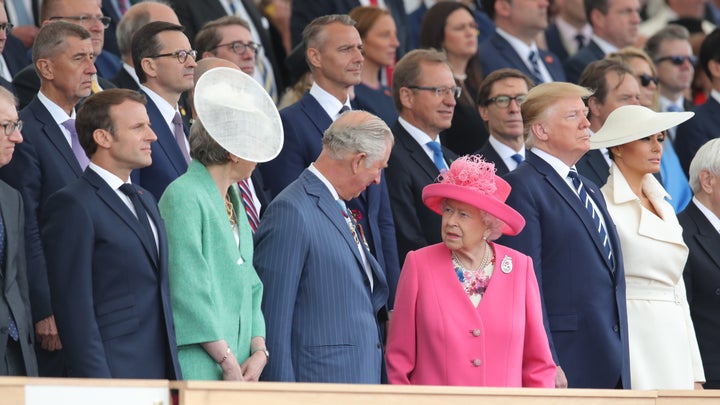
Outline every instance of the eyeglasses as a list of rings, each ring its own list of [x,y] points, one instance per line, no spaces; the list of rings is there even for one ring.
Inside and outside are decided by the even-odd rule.
[[[19,120],[15,122],[9,122],[4,124],[0,124],[0,125],[4,130],[5,135],[9,137],[14,133],[16,129],[21,132],[23,125],[23,120]]]
[[[512,100],[515,100],[516,104],[519,105],[526,99],[527,95],[523,94],[524,95],[518,95],[513,97],[505,95],[498,96],[488,99],[485,105],[487,106],[493,103],[499,108],[508,108]]]
[[[107,16],[94,16],[84,15],[82,16],[54,16],[49,18],[49,20],[61,20],[61,19],[77,21],[79,25],[86,27],[90,27],[97,22],[101,22],[104,28],[106,29],[110,26],[111,18]]]
[[[695,65],[697,58],[691,55],[690,56],[678,55],[669,56],[661,57],[655,60],[655,63],[658,64],[664,61],[670,61],[673,65],[680,66],[687,60],[691,65]]]
[[[4,31],[6,34],[10,34],[12,30],[14,27],[14,25],[10,23],[4,23],[0,24],[0,31]]]
[[[659,84],[659,77],[655,76],[652,76],[645,74],[641,74],[637,76],[640,80],[640,82],[643,87],[648,87],[652,81],[656,86]]]
[[[261,45],[251,41],[246,43],[241,41],[234,41],[234,42],[223,44],[219,44],[210,50],[214,50],[218,48],[226,46],[230,48],[232,52],[238,55],[243,55],[249,48],[253,53],[257,54],[257,53],[261,47]]]
[[[407,86],[407,88],[417,90],[431,91],[435,92],[437,97],[443,97],[451,95],[456,99],[460,97],[462,89],[461,87],[439,87],[417,86]]]
[[[153,58],[167,57],[172,56],[177,58],[178,62],[182,64],[185,63],[189,56],[196,60],[197,54],[197,50],[181,50],[170,53],[160,54],[148,56],[146,57],[155,59]]]

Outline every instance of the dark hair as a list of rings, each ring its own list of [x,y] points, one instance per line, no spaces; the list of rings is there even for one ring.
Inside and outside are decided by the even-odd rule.
[[[482,0],[482,10],[488,15],[491,20],[494,20],[495,14],[495,6],[496,0]],[[511,0],[506,1],[511,2]]]
[[[427,11],[421,24],[419,44],[420,48],[431,48],[443,50],[443,45],[448,16],[459,9],[464,9],[474,18],[472,10],[463,4],[458,2],[438,2]],[[472,89],[477,89],[482,81],[482,73],[478,57],[473,57],[469,61],[464,72],[468,75],[465,84]],[[462,97],[460,98],[473,104],[475,100],[471,98]],[[467,95],[469,92],[464,89],[463,93]]]
[[[194,41],[194,46],[198,53],[198,59],[202,58],[203,53],[211,51],[219,45],[222,38],[220,32],[220,28],[230,26],[238,25],[243,27],[250,31],[250,27],[247,21],[237,16],[224,16],[206,23],[196,35]]]
[[[92,157],[98,148],[93,137],[94,130],[101,129],[108,131],[115,139],[115,130],[110,113],[111,107],[119,105],[127,101],[133,101],[145,105],[146,103],[146,97],[137,91],[126,89],[109,89],[96,93],[85,99],[76,116],[75,126],[78,136],[78,140],[88,157]]]
[[[689,42],[689,31],[683,26],[675,24],[669,24],[657,32],[648,39],[645,45],[645,50],[652,60],[655,61],[660,55],[660,49],[662,44],[666,41],[672,41],[677,40]]]
[[[524,80],[529,91],[534,85],[533,81],[526,75],[517,69],[509,68],[501,68],[490,73],[481,83],[478,92],[478,98],[477,102],[478,106],[482,106],[486,105],[491,94],[493,85],[497,82],[509,78],[516,78]]]
[[[348,13],[349,17],[356,21],[355,26],[359,33],[361,38],[365,38],[367,34],[380,17],[387,15],[392,15],[386,10],[372,6],[361,6],[353,9]]]
[[[699,63],[702,67],[707,75],[712,80],[713,78],[709,66],[710,61],[715,61],[720,63],[720,28],[716,28],[715,30],[706,36],[702,42],[699,52]]]
[[[634,73],[629,65],[619,60],[606,58],[592,62],[585,69],[581,75],[578,84],[583,87],[588,88],[593,90],[593,97],[597,99],[601,104],[604,104],[609,91],[607,79],[607,74],[611,72],[617,73],[620,79],[616,87],[621,85],[626,75],[634,77]],[[588,119],[591,115],[591,112],[588,112]]]
[[[182,26],[166,22],[156,21],[147,24],[140,28],[132,37],[131,46],[132,58],[136,74],[141,84],[147,82],[147,77],[142,67],[142,59],[158,54],[162,50],[162,45],[158,38],[158,34],[167,31],[176,31],[183,32],[184,28]]]
[[[604,15],[608,14],[609,8],[609,0],[583,0],[585,10],[587,22],[592,26],[592,21],[590,17],[592,10],[597,10]]]

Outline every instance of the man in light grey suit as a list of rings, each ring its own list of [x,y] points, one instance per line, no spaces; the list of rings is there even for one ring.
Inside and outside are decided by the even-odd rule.
[[[0,180],[0,376],[18,375],[37,376],[38,372],[34,347],[34,330],[30,308],[25,248],[23,204],[20,193],[4,182]],[[23,139],[20,130],[21,123],[18,119],[14,95],[4,88],[0,87],[0,168],[11,160],[15,145],[21,143]]]
[[[382,326],[387,319],[386,307],[388,287],[384,273],[367,248],[362,230],[345,206],[345,202],[357,197],[368,185],[380,182],[382,170],[386,167],[393,144],[393,135],[382,119],[363,111],[348,111],[340,116],[325,132],[322,140],[323,148],[317,159],[292,183],[279,194],[268,207],[256,234],[254,264],[264,286],[263,309],[267,325],[266,337],[271,355],[262,376],[267,381],[331,382],[338,383],[380,383],[384,374]]]

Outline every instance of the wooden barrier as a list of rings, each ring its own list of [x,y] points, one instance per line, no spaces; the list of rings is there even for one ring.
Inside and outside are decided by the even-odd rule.
[[[170,391],[177,391],[179,395],[179,405],[236,405],[240,404],[359,405],[405,404],[410,405],[464,405],[476,401],[485,405],[602,405],[711,405],[720,404],[720,391],[650,391],[571,389],[566,390],[414,386],[284,383],[261,382],[257,383],[190,381],[99,379],[64,379],[0,377],[0,405],[31,405],[40,404],[97,405],[170,405]]]

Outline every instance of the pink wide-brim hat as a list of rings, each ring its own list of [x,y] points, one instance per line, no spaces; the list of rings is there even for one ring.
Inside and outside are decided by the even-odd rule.
[[[495,168],[493,163],[484,161],[481,157],[474,155],[462,157],[451,163],[449,170],[442,172],[439,178],[439,182],[428,185],[423,189],[422,198],[425,205],[434,212],[442,215],[441,206],[442,201],[446,199],[456,200],[473,206],[491,215],[504,223],[502,233],[508,235],[516,235],[525,227],[525,220],[518,212],[509,206],[505,202],[511,190],[510,185],[495,174]]]

